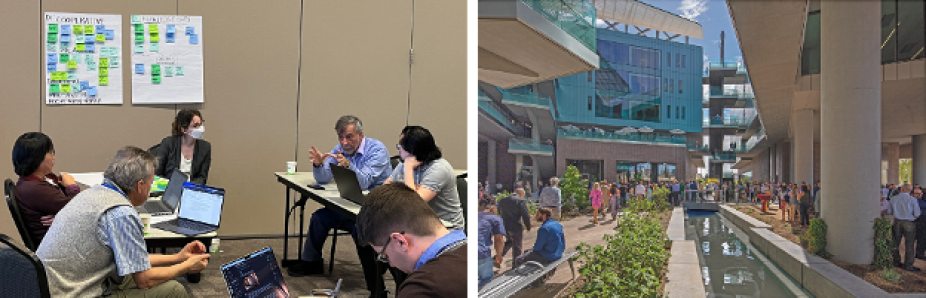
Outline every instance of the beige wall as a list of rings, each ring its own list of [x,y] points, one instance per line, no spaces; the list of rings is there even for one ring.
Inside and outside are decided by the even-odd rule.
[[[305,170],[309,145],[327,151],[338,142],[332,126],[341,114],[354,114],[364,121],[366,135],[383,141],[394,155],[398,133],[407,122],[431,128],[447,159],[457,168],[466,168],[465,31],[465,2],[442,4],[417,2],[415,9],[415,62],[412,69],[411,110],[408,106],[409,67],[408,56],[412,33],[412,1],[277,1],[272,5],[257,1],[187,0],[121,1],[7,0],[0,10],[0,25],[6,25],[5,42],[0,43],[0,62],[17,72],[0,73],[0,87],[7,92],[0,104],[0,143],[9,148],[22,132],[41,130],[54,139],[57,153],[56,171],[75,172],[102,171],[116,150],[123,145],[150,147],[169,134],[169,125],[177,109],[201,108],[208,128],[204,138],[214,145],[209,183],[228,190],[220,235],[282,234],[285,189],[271,173],[285,169],[285,162],[296,159]],[[43,11],[119,14],[123,16],[123,36],[128,36],[130,14],[174,14],[203,16],[205,103],[190,105],[131,105],[130,67],[123,67],[125,104],[110,106],[46,106],[43,102],[41,34]],[[0,232],[18,238],[6,208],[0,208]],[[15,178],[9,158],[0,158],[1,178]],[[123,58],[130,54],[129,40],[123,40]],[[308,214],[319,205],[310,205]]]

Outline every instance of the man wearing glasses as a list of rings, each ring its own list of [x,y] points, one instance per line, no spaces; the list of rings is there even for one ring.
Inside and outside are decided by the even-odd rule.
[[[377,259],[409,274],[408,278],[398,287],[397,297],[467,297],[467,247],[466,236],[462,230],[448,231],[432,209],[414,190],[401,183],[394,183],[379,187],[370,192],[365,199],[357,218],[356,225],[359,243],[368,244],[379,254]]]

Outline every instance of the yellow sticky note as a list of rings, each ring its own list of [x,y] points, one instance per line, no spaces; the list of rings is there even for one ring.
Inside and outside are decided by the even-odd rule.
[[[86,45],[82,43],[80,44],[76,44],[75,51],[82,52],[86,50],[85,46]]]
[[[103,34],[96,34],[96,42],[99,43],[104,43],[105,41],[105,35]]]
[[[102,68],[108,68],[109,66],[109,59],[107,58],[100,58],[99,61],[99,67]]]
[[[102,86],[108,86],[108,77],[99,77],[99,85]]]
[[[103,77],[108,76],[108,68],[102,68],[102,67],[98,69],[98,73],[100,77]]]
[[[60,89],[61,93],[70,93],[71,91],[71,89],[70,84],[65,83],[60,85]]]
[[[77,69],[77,61],[73,60],[69,60],[67,63],[67,68],[70,69]]]

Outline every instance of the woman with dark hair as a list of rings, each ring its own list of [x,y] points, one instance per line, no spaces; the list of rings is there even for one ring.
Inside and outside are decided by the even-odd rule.
[[[154,174],[161,177],[170,177],[172,172],[177,169],[187,175],[190,181],[199,184],[206,184],[211,163],[211,145],[208,141],[202,140],[204,129],[201,113],[197,110],[185,109],[178,113],[172,125],[172,135],[163,139],[160,144],[150,150],[159,160]]]
[[[25,226],[32,236],[35,245],[39,245],[53,221],[54,217],[80,190],[73,177],[63,172],[59,177],[52,172],[55,162],[55,150],[51,139],[46,135],[40,132],[30,132],[22,135],[17,139],[12,152],[12,159],[15,173],[20,176],[15,189],[15,194]]]
[[[807,185],[801,185],[799,195],[799,211],[800,225],[803,226],[809,225],[809,210],[811,206],[811,198],[809,188]]]
[[[424,199],[435,212],[438,217],[452,225],[451,229],[464,229],[464,219],[459,196],[456,187],[456,181],[453,167],[444,159],[431,134],[427,129],[420,126],[406,126],[402,131],[397,148],[403,161],[394,169],[390,178],[386,180],[384,184],[395,182],[401,182],[413,189]]]

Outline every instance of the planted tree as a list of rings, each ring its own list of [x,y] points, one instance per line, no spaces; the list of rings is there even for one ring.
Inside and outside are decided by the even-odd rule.
[[[590,204],[589,196],[588,179],[582,179],[578,169],[574,166],[568,166],[567,169],[559,186],[562,192],[563,207],[564,211],[572,210],[579,211],[584,211]]]

